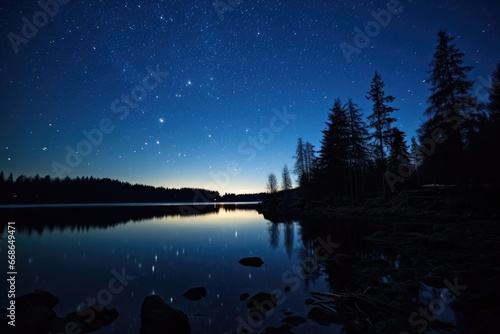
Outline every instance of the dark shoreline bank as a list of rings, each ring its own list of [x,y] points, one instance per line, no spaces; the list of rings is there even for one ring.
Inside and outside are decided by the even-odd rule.
[[[349,252],[337,254],[327,261],[327,272],[341,282],[334,293],[312,294],[318,306],[317,315],[328,323],[344,322],[352,324],[353,333],[421,333],[431,329],[453,333],[497,333],[500,329],[496,319],[500,316],[500,228],[499,211],[495,202],[495,189],[481,193],[473,192],[465,195],[454,190],[449,191],[403,192],[384,201],[376,197],[357,200],[353,205],[350,198],[336,201],[309,201],[277,195],[260,204],[257,209],[265,218],[274,222],[291,221],[301,221],[306,226],[342,226],[348,229],[361,225],[370,227],[361,239],[384,249],[402,254],[410,259],[408,266],[399,268],[391,266],[387,261],[376,258],[361,258],[357,255]],[[431,306],[439,303],[451,311],[458,323],[458,328],[431,312]],[[452,303],[444,304],[443,293],[453,293],[449,299]],[[428,300],[423,297],[432,293],[438,293]]]
[[[496,200],[500,195],[500,190],[497,186],[486,188],[472,188],[465,190],[450,188],[442,188],[422,190],[408,191],[388,195],[384,201],[381,197],[381,193],[355,199],[348,197],[326,200],[306,200],[299,195],[300,191],[276,193],[258,205],[257,210],[271,221],[288,220],[297,220],[306,219],[311,217],[338,220],[384,221],[441,222],[464,221],[490,219],[500,219],[500,208]]]

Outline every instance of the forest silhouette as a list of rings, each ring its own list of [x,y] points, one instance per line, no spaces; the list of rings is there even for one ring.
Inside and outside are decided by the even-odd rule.
[[[340,98],[336,99],[325,123],[326,127],[322,132],[321,147],[316,151],[311,143],[299,138],[296,146],[294,171],[297,175],[302,194],[307,199],[328,200],[338,203],[347,198],[351,203],[368,194],[378,193],[383,198],[402,191],[419,189],[423,186],[431,186],[436,189],[452,188],[464,190],[470,187],[498,187],[500,164],[500,63],[492,76],[491,88],[481,87],[488,92],[488,100],[478,98],[475,82],[468,77],[473,67],[464,65],[464,55],[453,42],[455,38],[439,30],[435,52],[428,71],[429,95],[423,121],[415,134],[408,142],[404,132],[397,127],[396,123],[399,110],[391,105],[397,98],[387,93],[382,75],[376,71],[366,96],[372,103],[372,109],[365,122],[360,108],[350,97],[344,105]],[[273,181],[268,176],[268,185]]]

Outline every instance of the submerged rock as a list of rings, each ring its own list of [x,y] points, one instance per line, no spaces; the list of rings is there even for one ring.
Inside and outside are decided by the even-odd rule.
[[[86,333],[84,323],[79,320],[69,316],[62,318],[57,318],[52,321],[50,325],[50,333],[64,333],[68,332],[73,333]]]
[[[15,327],[8,325],[8,321],[13,320],[8,316],[10,312],[4,309],[0,311],[1,315],[0,333],[44,334],[49,332],[51,321],[56,318],[56,314],[52,309],[59,301],[59,299],[50,293],[45,291],[37,291],[15,298]]]
[[[278,327],[272,327],[274,326],[268,327],[261,332],[259,333],[262,334],[293,334],[293,332],[291,330],[292,326],[288,325],[289,324],[285,324]]]
[[[202,287],[194,287],[196,288],[192,288],[185,292],[182,296],[192,301],[196,301],[206,297],[207,293],[207,292],[206,288]]]
[[[265,292],[260,292],[251,297],[247,303],[247,307],[250,308],[257,307],[261,306],[267,310],[273,309],[277,304],[277,299],[275,295]]]
[[[330,323],[334,323],[338,321],[336,313],[332,311],[319,306],[315,306],[310,310],[307,317],[322,325],[329,325]]]
[[[181,311],[171,307],[164,302],[163,299],[156,295],[150,295],[145,298],[142,304],[140,316],[141,318],[141,329],[140,334],[187,334],[191,333],[191,327],[187,315]]]
[[[257,320],[261,320],[266,318],[268,312],[274,309],[277,305],[277,299],[275,295],[265,292],[259,292],[250,298],[246,304],[249,309],[249,315],[251,319]]]
[[[244,301],[246,300],[251,296],[247,293],[242,293],[239,298],[240,298],[241,301]]]
[[[241,258],[243,259],[239,260],[239,263],[245,266],[256,267],[261,267],[264,262],[263,261],[260,257],[247,257],[245,258]]]
[[[18,311],[40,305],[43,305],[50,309],[52,309],[59,301],[59,299],[50,293],[46,291],[37,290],[37,291],[16,298],[16,310]]]
[[[16,333],[31,334],[37,334],[77,332],[83,334],[97,331],[102,327],[110,325],[119,315],[116,309],[108,309],[102,306],[94,305],[84,310],[67,314],[64,318],[58,317],[52,309],[60,300],[50,293],[45,291],[36,291],[16,298],[16,318],[15,325]],[[5,328],[7,321],[2,321],[2,325],[0,325],[0,332],[8,334],[13,327]]]
[[[296,315],[290,315],[281,320],[281,322],[294,326],[296,326],[302,324],[306,322],[306,319],[303,317]]]
[[[51,309],[44,305],[35,305],[29,308],[26,308],[21,311],[16,311],[15,327],[8,325],[7,322],[12,320],[8,317],[5,321],[3,316],[1,320],[0,332],[5,334],[12,333],[35,334],[45,334],[49,332],[51,322],[56,316],[55,312]]]
[[[89,333],[97,331],[101,328],[110,325],[119,316],[118,312],[115,308],[109,309],[99,305],[94,305],[86,309],[80,311],[67,314],[64,318],[59,318],[53,319],[50,325],[50,333],[64,333],[68,332],[83,333]]]

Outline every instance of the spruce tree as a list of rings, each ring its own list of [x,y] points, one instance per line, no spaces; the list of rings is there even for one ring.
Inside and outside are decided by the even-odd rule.
[[[369,136],[366,125],[363,120],[360,110],[361,110],[356,103],[355,104],[350,97],[345,107],[347,113],[348,133],[348,150],[349,180],[349,185],[351,196],[352,197],[357,194],[359,194],[364,186],[361,175],[368,159],[368,155],[367,140]]]
[[[416,172],[422,163],[422,153],[415,137],[413,135],[411,139],[410,154],[410,162],[413,170]]]
[[[312,180],[313,176],[313,172],[316,166],[316,160],[314,146],[308,141],[304,142],[301,137],[299,138],[297,144],[295,156],[294,155],[295,160],[293,172],[298,176],[297,180],[299,187],[303,187],[308,185]]]
[[[424,169],[427,175],[427,181],[434,183],[458,183],[463,176],[464,149],[468,134],[473,127],[470,121],[466,127],[462,126],[465,120],[473,121],[474,113],[477,109],[478,104],[477,100],[470,92],[474,83],[468,79],[468,74],[473,67],[463,65],[464,53],[460,52],[453,42],[454,38],[450,36],[444,31],[439,30],[436,49],[432,60],[430,74],[431,94],[428,100],[428,107],[423,115],[428,117],[419,130],[420,140],[423,146],[424,160]]]
[[[396,173],[400,165],[403,164],[408,165],[410,158],[407,145],[405,140],[405,136],[404,132],[395,127],[391,129],[390,147],[388,161],[388,169]]]
[[[314,168],[315,170],[316,160],[314,147],[308,140],[304,145],[304,157],[305,173],[305,177],[307,182],[311,181],[313,173]]]
[[[397,120],[390,115],[398,109],[390,106],[390,103],[394,102],[395,97],[391,95],[386,95],[384,91],[385,84],[376,70],[374,77],[371,82],[370,90],[366,98],[373,102],[372,112],[368,117],[369,123],[369,127],[373,129],[372,138],[372,142],[374,147],[378,170],[382,178],[382,188],[384,198],[386,193],[385,180],[383,174],[386,170],[387,166],[387,162],[386,153],[388,145],[388,141],[391,135],[391,124]]]
[[[363,120],[360,111],[361,110],[356,103],[355,104],[350,97],[345,107],[347,114],[348,131],[349,131],[348,157],[350,165],[359,167],[364,164],[368,157],[368,151],[366,141],[369,136],[366,125]]]
[[[392,192],[396,191],[407,179],[407,178],[413,174],[413,169],[410,160],[410,156],[408,151],[408,147],[405,140],[405,133],[394,126],[389,137],[389,152],[387,162],[387,170],[384,175],[388,185]]]
[[[328,117],[328,121],[324,123],[328,126],[322,131],[323,135],[321,142],[319,165],[324,183],[329,191],[335,195],[344,194],[347,187],[347,182],[346,167],[348,163],[349,133],[349,127],[345,108],[344,108],[340,99],[336,99],[333,106],[330,110]]]
[[[323,135],[321,142],[320,157],[320,164],[323,169],[330,169],[334,166],[342,165],[346,164],[349,140],[348,135],[349,124],[348,126],[346,111],[340,99],[336,99],[329,115],[326,124],[327,128],[322,131]]]
[[[305,151],[304,144],[302,138],[298,138],[298,139],[295,156],[294,155],[295,160],[294,169],[293,168],[294,173],[298,176],[298,182],[300,187],[304,186],[306,182],[306,172]]]
[[[282,173],[282,190],[287,190],[292,189],[292,182],[288,168],[286,164],[285,163]]]

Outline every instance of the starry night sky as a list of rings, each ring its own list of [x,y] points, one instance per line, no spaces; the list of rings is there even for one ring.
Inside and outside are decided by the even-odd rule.
[[[51,10],[53,15],[45,24],[43,15],[35,16],[40,26],[36,35],[20,42],[24,17],[31,24],[35,13],[42,10],[35,0],[6,0],[0,6],[0,29],[2,38],[0,56],[0,168],[4,173],[57,176],[52,167],[55,163],[60,177],[95,176],[166,187],[201,187],[226,192],[246,193],[264,191],[268,172],[280,173],[285,162],[291,169],[298,136],[308,140],[318,149],[324,123],[335,98],[340,97],[345,103],[350,96],[368,115],[372,104],[364,98],[376,69],[386,83],[385,92],[395,96],[397,124],[410,137],[422,122],[430,85],[426,82],[439,28],[456,37],[456,45],[464,52],[466,65],[475,66],[470,78],[478,81],[474,89],[484,100],[483,86],[500,60],[499,5],[495,0],[457,1],[400,0],[399,11],[379,31],[371,30],[372,38],[347,60],[341,48],[342,42],[355,46],[355,27],[362,29],[375,18],[369,12],[387,9],[387,1],[323,1],[219,0],[215,0],[127,1],[72,0]],[[79,161],[70,159],[71,167],[67,162],[68,147],[81,153]],[[94,143],[77,145],[87,139],[82,131],[88,131]],[[97,133],[100,127],[108,133]]]

